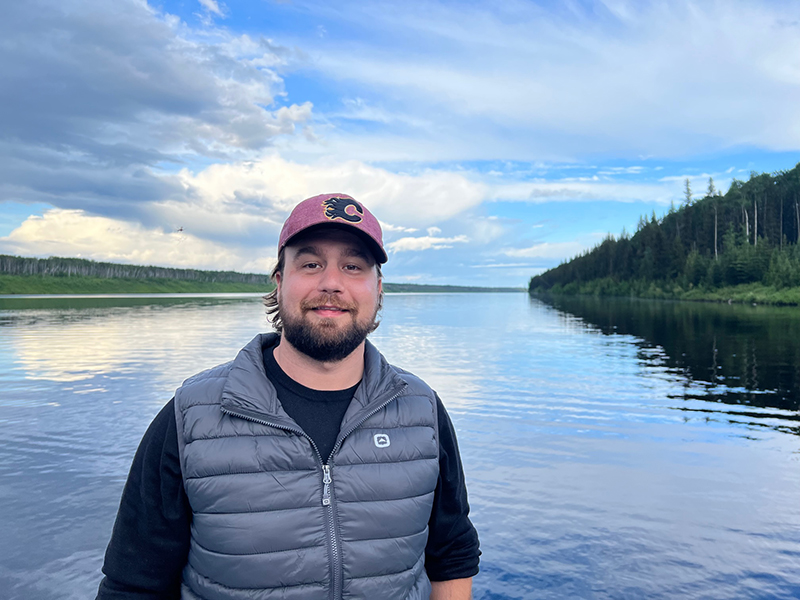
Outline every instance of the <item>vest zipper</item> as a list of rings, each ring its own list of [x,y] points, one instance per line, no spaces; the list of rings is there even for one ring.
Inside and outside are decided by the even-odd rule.
[[[331,464],[333,456],[345,439],[349,435],[369,418],[377,413],[401,395],[408,384],[405,384],[392,396],[379,404],[371,411],[360,419],[339,436],[328,458],[328,463],[324,463],[318,448],[312,438],[305,433],[302,429],[269,421],[245,412],[240,412],[221,407],[223,413],[268,426],[299,434],[309,440],[322,466],[323,478],[323,487],[322,504],[325,509],[325,515],[327,523],[330,543],[329,548],[331,552],[333,584],[332,589],[332,600],[338,600],[341,596],[343,570],[339,553],[339,541],[335,525],[335,504],[331,486],[332,482]]]
[[[322,467],[323,477],[323,493],[322,504],[325,509],[325,518],[328,531],[329,548],[331,557],[332,597],[335,600],[341,597],[340,592],[337,596],[338,590],[341,586],[341,568],[338,547],[338,540],[335,529],[331,490],[330,486],[332,482],[330,466],[324,463],[318,448],[313,439],[305,433],[302,429],[283,424],[272,422],[245,412],[240,412],[221,407],[221,411],[226,414],[253,422],[298,434],[309,440]]]
[[[327,506],[331,504],[330,495],[330,485],[332,482],[330,471],[330,466],[326,464],[322,466],[323,470],[323,490],[322,505]]]
[[[323,492],[322,505],[330,509],[327,514],[329,518],[328,523],[331,542],[331,552],[334,565],[333,599],[337,600],[342,597],[342,588],[343,568],[340,563],[339,550],[339,540],[335,526],[336,516],[336,509],[331,487],[332,481],[331,467],[334,454],[339,448],[346,437],[372,416],[381,410],[404,392],[407,383],[392,396],[378,405],[371,411],[357,422],[349,427],[344,433],[341,432],[328,458],[328,462],[323,464]]]

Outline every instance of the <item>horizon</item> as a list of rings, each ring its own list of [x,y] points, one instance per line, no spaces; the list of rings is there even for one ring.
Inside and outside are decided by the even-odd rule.
[[[800,30],[800,5],[781,1],[742,2],[589,0],[458,4],[429,0],[368,5],[346,1],[335,6],[316,1],[121,0],[117,3],[41,0],[12,4],[0,29],[8,43],[0,53],[4,109],[0,148],[5,158],[0,179],[0,253],[41,258],[50,255],[124,264],[155,262],[162,267],[268,274],[275,262],[278,231],[292,207],[304,198],[327,192],[349,193],[380,219],[390,258],[383,275],[394,283],[524,288],[531,278],[596,246],[605,236],[635,231],[639,218],[682,203],[684,180],[689,178],[695,198],[703,197],[710,176],[723,194],[734,178],[746,180],[752,171],[774,173],[800,163],[800,72],[794,61]]]
[[[252,275],[263,276],[269,278],[270,274],[224,270],[225,271],[176,267],[154,264],[140,264],[104,261],[97,261],[80,257],[56,256],[41,257],[29,256],[8,255],[0,254],[0,259],[4,256],[14,258],[40,260],[79,260],[98,263],[99,264],[107,264],[140,268],[168,269],[192,271],[193,270],[210,273],[232,273],[238,275]],[[421,287],[441,287],[472,288],[506,290],[514,289],[524,291],[528,288],[509,286],[485,286],[446,284],[427,284],[404,282],[388,281],[383,277],[384,285],[391,285]],[[97,277],[95,276],[85,276],[76,274],[72,277]],[[114,279],[117,277],[99,277],[102,279]],[[0,275],[11,275],[8,273],[4,273],[0,272]]]

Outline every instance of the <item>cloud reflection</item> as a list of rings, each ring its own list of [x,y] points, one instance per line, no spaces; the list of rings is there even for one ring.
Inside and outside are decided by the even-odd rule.
[[[222,302],[218,300],[188,299],[175,306],[175,299],[161,304],[156,298],[147,306],[123,306],[79,310],[71,309],[18,312],[20,323],[5,328],[2,345],[10,348],[10,361],[14,372],[29,381],[49,381],[87,385],[75,388],[74,393],[101,392],[104,388],[96,382],[99,377],[114,379],[133,379],[146,372],[153,385],[164,385],[164,393],[169,394],[186,378],[197,372],[233,358],[238,350],[254,335],[265,328],[263,309],[258,298]],[[225,342],[209,342],[218,339],[224,331]]]

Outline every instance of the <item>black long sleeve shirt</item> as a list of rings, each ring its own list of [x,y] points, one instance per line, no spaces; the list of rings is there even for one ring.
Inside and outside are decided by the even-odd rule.
[[[179,598],[181,574],[189,552],[192,512],[183,485],[179,456],[174,406],[172,399],[154,419],[143,437],[132,464],[103,566],[105,577],[101,582],[97,598],[101,600],[157,600]],[[440,471],[430,519],[425,565],[428,576],[433,582],[470,577],[477,573],[480,552],[477,534],[468,516],[469,510],[465,482],[453,425],[437,396],[440,448]],[[266,348],[264,354],[265,368],[284,408],[317,444],[323,457],[327,457],[339,430],[339,425],[355,389],[325,392],[310,389],[291,380],[274,361],[271,348]]]

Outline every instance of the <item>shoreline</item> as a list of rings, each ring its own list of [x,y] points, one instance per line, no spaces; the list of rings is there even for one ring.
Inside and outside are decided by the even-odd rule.
[[[21,275],[10,275],[0,274],[0,296],[9,297],[38,296],[73,296],[153,294],[266,294],[274,289],[274,285],[222,282],[203,282],[162,278],[138,279],[87,277],[81,276],[64,277],[60,276]],[[496,288],[473,286],[438,285],[416,284],[401,284],[384,282],[385,293],[521,293],[526,292],[525,288]]]
[[[678,286],[665,289],[653,283],[638,290],[637,287],[599,280],[579,285],[570,284],[559,289],[541,290],[528,290],[531,296],[545,295],[560,296],[586,296],[616,298],[648,299],[725,304],[742,304],[778,306],[800,306],[800,287],[783,288],[779,289],[759,283],[742,284],[735,286],[728,286],[711,290],[696,288],[684,290]]]

